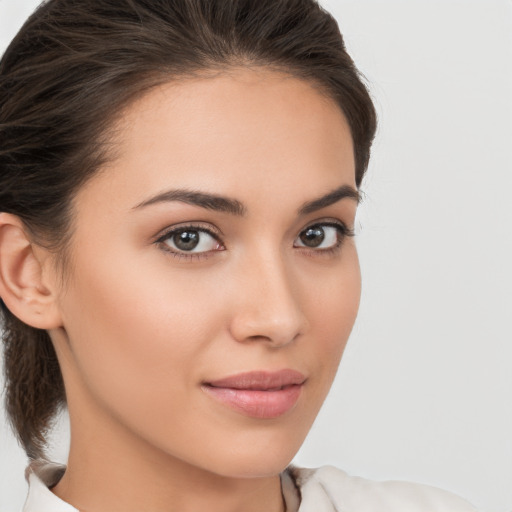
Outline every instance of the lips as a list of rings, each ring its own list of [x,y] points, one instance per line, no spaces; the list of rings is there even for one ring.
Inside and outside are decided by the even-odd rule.
[[[247,416],[262,419],[270,419],[279,417],[292,409],[299,399],[306,378],[302,373],[289,369],[276,372],[257,371],[244,373],[227,377],[204,383],[202,389],[215,400]]]

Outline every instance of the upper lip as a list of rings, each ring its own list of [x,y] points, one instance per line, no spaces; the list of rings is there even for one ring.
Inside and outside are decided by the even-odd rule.
[[[286,369],[278,371],[252,371],[238,374],[207,382],[205,384],[213,387],[250,390],[264,390],[262,391],[277,390],[289,386],[296,385],[300,385],[305,382],[306,378],[303,374],[298,371],[290,369]]]

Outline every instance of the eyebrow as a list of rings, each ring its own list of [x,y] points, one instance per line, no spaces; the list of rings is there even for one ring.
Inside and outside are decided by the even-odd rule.
[[[221,196],[214,194],[188,190],[177,189],[164,192],[153,197],[141,203],[133,208],[136,209],[163,202],[168,202],[177,201],[211,210],[227,213],[238,216],[243,216],[246,212],[245,206],[238,200]]]
[[[179,189],[174,189],[156,195],[136,205],[133,209],[137,210],[154,204],[177,201],[196,206],[210,210],[227,213],[238,216],[244,216],[247,210],[243,203],[235,199],[214,194],[196,191]],[[360,202],[360,193],[354,187],[347,185],[343,185],[319,198],[304,203],[298,210],[299,215],[303,216],[329,206],[343,199],[347,198]]]
[[[347,198],[351,199],[359,203],[361,198],[360,194],[358,190],[349,185],[342,185],[342,186],[317,199],[304,203],[299,210],[299,215],[306,215],[336,203],[341,200]]]

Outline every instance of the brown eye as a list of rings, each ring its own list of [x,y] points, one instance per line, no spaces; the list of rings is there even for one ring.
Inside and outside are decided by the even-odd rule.
[[[335,247],[343,237],[345,231],[342,225],[319,224],[317,225],[309,226],[300,233],[294,244],[295,247],[305,247],[315,249],[329,249]]]
[[[185,230],[176,233],[171,237],[176,248],[185,251],[191,251],[197,247],[200,241],[200,236],[198,231]]]
[[[168,233],[157,241],[167,246],[170,251],[177,253],[205,253],[217,250],[222,250],[223,246],[217,238],[207,230],[188,227],[183,227]]]
[[[299,237],[304,246],[311,247],[318,247],[324,241],[325,235],[323,228],[315,226],[307,229],[300,234]]]

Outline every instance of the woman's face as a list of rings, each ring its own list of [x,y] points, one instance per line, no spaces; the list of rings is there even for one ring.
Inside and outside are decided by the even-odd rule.
[[[77,192],[68,281],[58,297],[63,327],[51,332],[63,370],[76,443],[80,435],[129,440],[135,446],[143,446],[171,460],[226,476],[252,476],[276,474],[289,462],[302,443],[330,387],[358,309],[360,281],[357,253],[351,233],[357,204],[352,140],[347,123],[336,104],[304,81],[263,69],[247,69],[159,86],[127,109],[115,133],[115,159]]]

